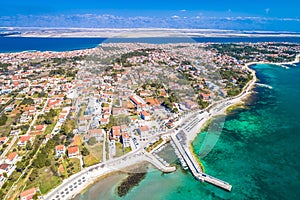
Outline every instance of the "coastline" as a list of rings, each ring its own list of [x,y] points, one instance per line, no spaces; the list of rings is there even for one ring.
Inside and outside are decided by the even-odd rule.
[[[204,120],[200,122],[200,130],[196,131],[195,132],[188,135],[187,138],[189,147],[193,149],[192,143],[197,135],[199,134],[201,129],[203,129],[203,126],[208,123],[214,118],[217,116],[222,115],[226,115],[226,111],[228,107],[241,103],[244,104],[243,100],[248,97],[251,93],[257,79],[256,75],[256,71],[250,68],[251,65],[258,64],[272,64],[277,65],[284,64],[288,64],[292,63],[293,64],[299,62],[300,54],[296,55],[295,60],[290,62],[284,63],[279,63],[257,62],[250,62],[245,64],[245,67],[251,72],[253,76],[251,80],[245,85],[241,93],[237,96],[225,99],[220,102],[217,102],[212,105],[216,106],[222,104],[229,101],[233,102],[233,104],[229,106],[225,106],[222,110],[211,114],[208,118],[206,116]],[[118,173],[118,171],[110,172],[112,171],[107,171],[107,173],[102,174],[102,175],[91,180],[87,183],[85,187],[82,188],[75,191],[74,192],[72,196],[74,198],[77,194],[82,193],[83,193],[90,187],[97,182],[101,181],[102,179],[111,175],[115,173]],[[129,166],[125,168],[129,168],[133,166]]]
[[[100,182],[101,181],[105,181],[104,179],[108,178],[115,175],[117,176],[120,175],[124,175],[123,179],[119,181],[121,181],[121,182],[126,179],[129,175],[129,173],[134,173],[134,170],[139,171],[140,171],[140,169],[144,170],[145,166],[147,167],[149,164],[151,165],[153,164],[144,161],[141,161],[141,162],[134,164],[136,165],[129,166],[119,170],[120,171],[113,171],[98,177],[94,179],[90,182],[83,188],[78,192],[73,194],[72,199],[76,198],[75,199],[84,193],[96,184]],[[122,172],[122,170],[124,170],[127,172]]]
[[[283,63],[263,62],[250,62],[245,64],[246,69],[251,72],[253,77],[244,87],[241,93],[235,97],[233,97],[234,100],[235,99],[239,100],[237,102],[222,109],[223,112],[215,114],[211,114],[210,117],[204,118],[205,119],[202,123],[200,130],[193,134],[190,134],[187,139],[188,139],[188,145],[192,152],[194,152],[195,151],[192,144],[198,134],[200,134],[202,130],[208,127],[212,121],[214,119],[219,116],[225,115],[229,114],[226,112],[229,112],[237,108],[243,107],[245,102],[244,101],[244,100],[249,98],[251,94],[257,80],[258,80],[256,76],[256,71],[250,68],[251,65],[262,64],[267,64],[280,66],[278,65],[290,65],[295,64],[300,62],[300,54],[296,54],[294,61],[287,62]],[[204,170],[204,166],[199,158],[198,160],[202,170]],[[233,99],[229,97],[229,99],[224,101],[230,101]],[[227,110],[231,107],[230,111]]]

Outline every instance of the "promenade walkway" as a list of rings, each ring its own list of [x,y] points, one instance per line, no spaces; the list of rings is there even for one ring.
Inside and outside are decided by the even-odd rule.
[[[105,175],[116,171],[120,171],[125,168],[136,164],[142,162],[148,162],[152,164],[157,168],[162,171],[167,173],[175,171],[177,167],[166,166],[155,157],[153,155],[144,151],[139,153],[129,154],[125,157],[113,159],[82,170],[82,171],[72,176],[67,179],[59,186],[53,190],[43,197],[43,199],[50,200],[54,200],[71,199],[77,194],[84,188],[90,185],[100,177]]]

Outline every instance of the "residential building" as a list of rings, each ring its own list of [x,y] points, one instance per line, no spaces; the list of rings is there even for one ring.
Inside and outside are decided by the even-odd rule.
[[[149,135],[149,130],[150,130],[148,126],[146,125],[144,126],[142,126],[138,128],[138,132],[140,135],[140,139],[143,140],[147,140]]]
[[[27,190],[24,190],[24,191],[20,193],[20,200],[29,200],[33,199],[33,196],[37,193],[37,189],[35,188],[31,188]]]
[[[150,120],[151,116],[150,115],[147,111],[141,111],[140,115],[142,119],[147,121]]]
[[[16,164],[17,160],[18,162],[18,158],[19,158],[17,153],[15,152],[10,153],[7,157],[6,156],[5,162],[9,164]]]
[[[56,157],[58,158],[65,154],[65,152],[66,150],[64,145],[58,145],[55,147]]]
[[[129,147],[130,147],[130,137],[128,133],[127,132],[123,132],[125,133],[122,133],[121,139],[121,143],[122,143],[124,148]]]
[[[29,140],[29,142],[32,142],[32,137],[27,135],[25,136],[20,137],[18,144],[18,146],[25,146]]]
[[[6,144],[4,143],[8,142],[9,138],[8,140],[8,137],[1,137],[0,140],[0,144]]]
[[[146,103],[142,98],[137,95],[132,95],[131,94],[130,99],[134,105],[137,110],[137,111],[141,111],[142,109],[146,108],[147,104]]]
[[[74,147],[69,147],[68,150],[68,157],[71,158],[78,157],[79,155],[79,150],[78,146],[72,146]]]
[[[120,126],[113,126],[111,129],[111,133],[113,138],[117,140],[119,140],[121,135],[121,130]]]

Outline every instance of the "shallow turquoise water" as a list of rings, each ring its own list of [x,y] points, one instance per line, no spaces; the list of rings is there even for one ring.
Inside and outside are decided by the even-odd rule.
[[[230,183],[233,187],[232,192],[228,192],[205,183],[201,183],[195,180],[190,173],[179,170],[173,173],[162,175],[158,170],[151,170],[143,181],[136,187],[131,190],[123,199],[128,199],[132,200],[137,199],[164,199],[168,200],[183,199],[283,199],[300,199],[300,158],[299,160],[300,149],[300,65],[293,68],[287,69],[276,66],[264,65],[256,65],[257,75],[261,83],[272,86],[272,89],[265,87],[257,86],[254,93],[247,103],[247,108],[236,110],[226,117],[225,123],[221,124],[217,119],[212,122],[218,125],[224,125],[221,136],[211,152],[207,156],[202,159],[207,173]],[[112,187],[110,192],[105,194],[101,193],[92,199],[122,199],[113,194],[118,183]],[[193,144],[196,152],[199,153],[201,146],[201,142],[206,133],[205,132],[198,135]],[[89,193],[94,186],[79,198],[83,199],[91,199]]]

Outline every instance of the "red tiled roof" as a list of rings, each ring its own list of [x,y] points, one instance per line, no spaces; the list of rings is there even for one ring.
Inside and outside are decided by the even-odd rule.
[[[36,125],[36,130],[40,130],[44,129],[45,125]]]
[[[20,140],[22,143],[27,141],[31,139],[31,136],[22,136],[20,139]]]
[[[65,148],[65,146],[63,145],[57,145],[55,148],[56,151],[63,151]]]
[[[68,148],[68,152],[69,156],[71,154],[79,153],[79,149],[78,146],[73,146],[75,147],[70,147]]]
[[[31,196],[32,197],[36,192],[36,188],[30,188],[32,189],[24,190],[24,191],[20,193],[20,197],[22,198]]]
[[[0,165],[0,169],[3,170],[5,170],[9,165],[6,163],[4,163]]]
[[[138,129],[141,129],[139,130],[143,132],[144,131],[148,131],[149,129],[149,127],[147,126],[142,126]]]
[[[120,130],[121,132],[120,127],[121,126],[113,126],[112,128],[112,132],[113,136],[120,136],[121,134]]]
[[[141,115],[146,116],[150,116],[150,115],[147,111],[143,111],[142,110]]]
[[[12,160],[10,161],[14,160],[14,159],[17,155],[17,153],[15,152],[11,153],[7,156],[7,159]]]
[[[129,138],[129,134],[127,133],[123,133],[122,136],[123,139],[128,139]]]

